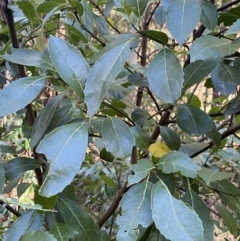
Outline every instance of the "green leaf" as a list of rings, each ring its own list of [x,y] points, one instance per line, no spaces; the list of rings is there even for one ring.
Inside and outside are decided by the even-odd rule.
[[[185,153],[189,156],[191,157],[192,156],[208,147],[208,144],[207,143],[195,142],[191,142],[193,143],[186,144],[182,144],[180,150],[181,152]]]
[[[62,126],[57,128],[45,136],[38,146],[36,150],[38,153],[42,153],[46,156],[50,163],[49,170],[43,183],[39,191],[40,195],[47,197],[52,196],[62,191],[72,180],[77,173],[85,157],[85,153],[87,148],[88,140],[88,128],[87,124],[81,123],[75,123]]]
[[[211,30],[213,30],[216,26],[218,22],[218,13],[216,7],[212,2],[205,0],[198,0],[199,3],[201,7],[201,13],[200,22],[207,28]]]
[[[12,53],[10,55],[6,53],[0,57],[2,57],[2,58],[13,63],[29,66],[33,66],[36,67],[49,69],[54,70],[51,60],[48,55],[39,52],[35,50],[27,49],[12,49]]]
[[[203,80],[207,75],[211,73],[212,70],[216,67],[219,62],[218,60],[211,59],[208,59],[204,60],[198,60],[192,63],[188,64],[186,68],[183,69],[184,73],[184,80],[182,92],[183,93],[195,84],[196,84]]]
[[[236,34],[240,33],[240,19],[239,19],[235,22],[234,22],[232,26],[226,31],[225,35],[232,34]]]
[[[144,151],[147,151],[149,146],[149,138],[147,133],[144,129],[139,126],[134,126],[130,128],[130,130],[135,139],[135,145],[140,149]]]
[[[51,11],[53,9],[59,6],[59,2],[57,1],[45,1],[41,3],[37,6],[36,11],[39,13],[47,13]]]
[[[8,153],[13,155],[17,155],[17,151],[13,148],[7,145],[0,145],[0,153]]]
[[[210,116],[203,111],[193,106],[185,104],[181,105],[179,105],[177,111],[177,123],[181,129],[185,132],[190,135],[195,135],[199,136],[211,131],[215,126]]]
[[[206,133],[206,136],[211,139],[212,139],[213,143],[218,147],[221,145],[221,135],[215,126],[211,131]]]
[[[111,152],[114,156],[120,158],[124,158],[131,155],[132,149],[135,143],[134,138],[129,128],[122,120],[115,118],[107,118],[104,122],[103,124],[102,131],[103,142],[107,151]]]
[[[36,17],[37,13],[35,11],[34,7],[30,1],[20,0],[22,1],[17,1],[16,3],[23,12],[24,14],[28,19],[32,27],[33,27],[34,22],[37,18]]]
[[[203,228],[202,223],[196,212],[188,208],[183,202],[172,197],[164,183],[160,181],[155,183],[152,190],[152,201],[153,219],[157,228],[166,239],[170,239],[172,241],[203,241]]]
[[[0,195],[2,195],[4,191],[5,181],[6,181],[5,176],[5,170],[2,164],[0,166]]]
[[[125,2],[134,8],[134,12],[136,16],[140,18],[143,14],[145,11],[146,7],[148,3],[148,1],[144,0],[125,0]]]
[[[4,235],[4,237],[3,241],[19,241],[21,236],[28,232],[29,232],[41,229],[43,226],[43,216],[36,211],[34,210],[28,210],[17,219],[6,232]]]
[[[166,13],[163,7],[164,6],[159,6],[161,7],[158,7],[154,13],[154,19],[156,23],[162,27],[166,21]]]
[[[151,224],[152,220],[152,212],[150,203],[151,201],[151,195],[152,183],[148,182],[142,182],[144,183],[137,184],[128,190],[124,195],[120,203],[121,211],[121,215],[117,216],[116,222],[118,226],[117,239],[119,241],[133,241],[137,240],[138,234],[138,226],[147,227]]]
[[[38,192],[39,188],[36,187],[34,191],[34,203],[37,204],[41,205],[43,209],[47,209],[50,210],[56,205],[57,201],[57,196],[53,196],[48,198],[46,197],[41,196]]]
[[[225,206],[219,203],[217,203],[217,208],[219,213],[223,219],[224,223],[229,231],[232,235],[236,236],[238,232],[237,221],[233,216],[226,208]]]
[[[227,107],[224,113],[224,116],[231,115],[236,113],[240,111],[240,95],[237,95],[235,99],[231,100],[227,106]]]
[[[163,32],[152,30],[145,30],[140,32],[142,33],[147,37],[157,42],[159,42],[163,44],[163,45],[167,44],[168,40],[168,36]]]
[[[214,239],[213,232],[214,234],[214,227],[213,222],[210,216],[210,212],[208,208],[199,196],[192,190],[187,190],[182,199],[185,203],[189,204],[198,215],[202,222],[204,231],[203,233],[204,235],[204,241],[209,241]]]
[[[85,27],[91,32],[93,32],[93,13],[91,9],[85,0],[82,0],[81,3],[83,6],[84,11],[81,17],[81,19]],[[83,30],[83,32],[86,38],[88,39],[90,35],[87,31]]]
[[[163,172],[168,174],[170,173],[174,173],[180,171],[182,175],[186,176],[187,177],[194,178],[198,176],[198,173],[197,173],[201,168],[200,166],[193,162],[192,162],[191,158],[188,157],[188,155],[180,152],[174,152],[176,151],[172,152],[171,152],[165,155],[161,158],[160,159],[157,164],[157,168],[162,170]]]
[[[180,148],[181,144],[181,140],[179,136],[172,130],[164,126],[160,126],[160,134],[163,140],[171,150],[178,150]]]
[[[31,240],[44,241],[57,241],[57,239],[55,239],[53,235],[49,234],[49,233],[42,230],[36,230],[38,231],[29,232],[25,233],[20,239],[19,241],[27,241]]]
[[[21,175],[27,171],[41,167],[41,164],[36,160],[31,158],[23,157],[17,157],[5,163],[4,166],[6,178],[6,180],[11,180],[16,177],[20,175]]]
[[[3,90],[0,91],[0,103],[2,103],[0,107],[0,116],[5,116],[14,113],[22,108],[23,108],[33,101],[41,91],[44,85],[45,81],[45,77],[41,76],[34,76],[30,77],[27,77],[19,79],[6,86]]]
[[[80,51],[73,46],[66,42],[62,39],[51,36],[49,40],[49,53],[52,60],[53,64],[61,77],[79,96],[83,98],[83,88],[88,75],[89,70],[89,66],[85,59],[82,55]]]
[[[145,159],[140,159],[137,164],[132,165],[131,169],[134,173],[134,175],[130,174],[128,177],[128,186],[130,186],[134,184],[139,182],[147,176],[154,167],[154,166],[151,160],[144,158]]]
[[[231,182],[228,180],[224,179],[217,182],[214,182],[210,183],[210,186],[215,189],[221,193],[221,192],[225,194],[233,195],[234,196],[238,196],[240,195],[240,191],[238,187],[237,187]]]
[[[232,44],[227,40],[221,39],[217,37],[211,36],[202,36],[195,40],[191,46],[189,51],[191,58],[191,62],[193,62],[197,60],[204,60],[210,58],[215,58],[215,59],[224,57],[225,56],[233,53],[237,48],[238,47],[233,44]]]
[[[150,63],[147,72],[147,76],[150,88],[152,92],[156,94],[158,98],[162,100],[166,103],[175,103],[181,95],[181,91],[184,79],[183,78],[183,71],[178,59],[172,51],[168,49],[163,49],[158,53]]]
[[[100,238],[101,234],[102,235],[100,231],[97,226],[89,215],[87,215],[81,207],[80,205],[75,202],[68,199],[65,199],[59,198],[59,211],[64,220],[64,222],[75,230],[78,231],[78,235],[74,236],[75,240],[78,240],[91,241],[96,239],[96,237]]]
[[[53,117],[57,107],[62,97],[62,95],[58,95],[53,99],[47,103],[47,104],[41,111],[38,115],[34,123],[33,128],[30,145],[32,150],[35,146],[36,147],[43,135],[51,121]]]
[[[78,232],[70,226],[66,224],[62,223],[55,223],[51,228],[49,232],[51,234],[58,240],[61,241],[69,241],[69,239],[74,237]]]
[[[97,29],[98,32],[100,36],[109,35],[110,35],[110,31],[108,25],[108,24],[104,18],[95,14],[94,13],[94,18],[96,23]]]
[[[169,5],[174,1],[176,0],[162,0],[161,3],[162,4],[165,11],[168,10]]]
[[[231,178],[234,174],[234,173],[225,172],[213,171],[213,170],[202,167],[202,169],[198,172],[200,173],[198,173],[201,178],[208,184],[214,181],[225,179],[227,179]]]
[[[144,124],[144,122],[148,120],[151,116],[146,110],[139,108],[135,108],[133,112],[131,114],[132,119],[136,124],[140,126]]]
[[[85,97],[85,101],[87,105],[88,111],[90,118],[94,116],[94,115],[98,110],[107,92],[111,85],[114,81],[118,74],[120,73],[124,66],[125,62],[130,55],[131,54],[128,42],[120,45],[114,48],[100,57],[91,69],[87,79],[86,86],[84,91]]]
[[[197,1],[195,0],[175,0],[168,6],[168,10],[166,18],[167,27],[171,34],[177,41],[181,46],[196,26],[198,22],[200,17],[201,9]]]
[[[240,73],[240,71],[237,67],[224,64],[220,64],[219,66],[218,79],[223,82],[230,82],[236,84],[234,85],[239,85],[240,83],[239,77]]]

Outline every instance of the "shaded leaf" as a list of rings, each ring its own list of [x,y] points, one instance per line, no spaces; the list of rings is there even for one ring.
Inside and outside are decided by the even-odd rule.
[[[234,174],[234,173],[225,172],[213,171],[213,170],[202,167],[202,168],[198,173],[201,178],[208,184],[214,181],[225,179],[227,179],[231,178]]]
[[[211,139],[212,139],[213,143],[218,147],[221,145],[221,138],[222,138],[220,133],[219,132],[215,126],[211,131],[206,133],[206,136]]]
[[[199,136],[204,134],[212,130],[215,126],[210,116],[203,111],[193,106],[185,104],[181,105],[179,105],[177,111],[177,123],[181,129],[185,132],[190,135],[195,135]]]
[[[182,92],[183,93],[195,84],[199,83],[204,78],[209,74],[211,73],[211,72],[216,66],[219,62],[218,60],[213,59],[209,58],[211,59],[202,60],[198,60],[194,62],[189,64],[183,69],[184,73],[184,80]]]
[[[149,142],[149,138],[147,133],[144,129],[139,126],[134,126],[130,128],[130,130],[135,139],[135,145],[140,149],[144,151],[147,151],[148,150]]]
[[[204,235],[204,241],[209,241],[214,239],[214,235],[213,237],[214,231],[214,227],[213,222],[210,216],[210,212],[208,208],[199,196],[192,190],[187,190],[182,199],[185,203],[189,204],[198,215],[202,222],[204,231],[203,233]]]
[[[147,37],[157,42],[159,42],[163,44],[163,45],[167,44],[168,40],[168,36],[163,32],[152,30],[145,30],[140,32]]]
[[[23,65],[38,67],[43,68],[54,70],[51,60],[48,55],[39,52],[35,50],[27,49],[12,49],[12,53],[10,54],[5,53],[5,54],[1,56],[4,59],[13,63],[15,63]]]
[[[120,203],[121,211],[121,215],[117,216],[116,222],[119,228],[117,234],[117,240],[122,241],[133,241],[137,240],[138,235],[138,231],[137,229],[140,224],[143,227],[147,227],[151,224],[152,220],[151,201],[151,195],[152,183],[148,182],[142,182],[144,183],[137,184],[129,189],[124,195]]]
[[[138,125],[140,125],[140,126],[144,124],[144,122],[148,120],[151,116],[146,110],[139,108],[135,108],[133,112],[131,113],[131,117],[134,122]]]
[[[34,100],[41,91],[44,85],[45,81],[45,77],[41,76],[37,76],[33,77],[34,76],[30,77],[27,77],[19,79],[6,86],[4,89],[0,91],[0,103],[5,103],[0,106],[0,116],[5,116],[15,112],[23,108]]]
[[[144,0],[125,0],[126,3],[133,7],[135,15],[138,17],[141,17],[145,11],[146,7],[148,3],[148,1]]]
[[[47,104],[41,111],[38,115],[34,123],[32,132],[30,145],[32,150],[35,146],[36,147],[43,135],[51,121],[53,117],[57,107],[62,97],[62,95],[58,95],[50,101]]]
[[[83,97],[83,88],[88,75],[89,70],[89,66],[85,59],[82,55],[80,51],[73,46],[63,40],[63,39],[51,36],[49,40],[49,53],[52,60],[54,66],[63,80],[81,97]]]
[[[181,140],[179,136],[172,130],[164,126],[160,126],[160,134],[163,140],[171,150],[178,150],[180,148],[181,144]]]
[[[82,15],[81,18],[82,21],[85,27],[91,32],[93,32],[93,13],[87,2],[84,0],[82,0],[81,3],[82,5],[84,10]],[[87,31],[83,30],[82,31],[87,39],[88,39],[90,35]]]
[[[201,7],[201,11],[200,22],[207,28],[211,30],[213,30],[216,26],[218,22],[218,13],[216,7],[212,2],[205,0],[198,0],[199,3]]]
[[[87,214],[84,211],[80,206],[80,205],[73,201],[72,200],[59,198],[59,210],[66,224],[71,227],[79,233],[74,237],[76,241],[77,240],[91,241],[96,239],[96,237],[100,238],[101,234],[101,233],[97,226],[91,217]]]
[[[39,196],[38,190],[40,189],[36,187],[34,191],[34,203],[37,204],[41,205],[42,207],[42,209],[46,209],[51,210],[56,205],[57,201],[57,196],[53,196],[48,198],[40,195]]]
[[[103,14],[104,12],[104,17],[108,17],[111,11],[115,5],[114,1],[112,0],[107,0],[107,2],[104,9]]]
[[[107,92],[111,85],[114,81],[117,76],[121,71],[124,65],[126,60],[131,54],[128,42],[125,43],[112,49],[99,58],[90,71],[87,79],[86,86],[84,91],[85,95],[85,101],[87,105],[88,111],[90,118],[97,112]]]
[[[163,26],[166,21],[166,13],[163,7],[164,6],[159,6],[161,7],[158,7],[154,13],[154,19],[157,24],[161,26]]]
[[[59,241],[69,241],[69,239],[74,237],[74,235],[78,234],[78,232],[70,226],[66,224],[62,223],[55,223],[51,228],[49,232],[51,234]]]
[[[180,151],[187,154],[187,155],[191,157],[192,156],[199,152],[208,147],[208,143],[198,142],[191,142],[193,143],[186,144],[182,144],[179,150]]]
[[[132,149],[133,145],[134,146],[135,142],[134,138],[129,128],[122,120],[115,118],[107,118],[104,122],[103,124],[102,131],[103,142],[107,151],[111,152],[114,156],[120,158],[124,158],[131,155]]]
[[[5,170],[2,164],[0,166],[0,195],[2,195],[4,191],[5,181],[6,180],[5,177]]]
[[[62,191],[72,180],[77,173],[85,157],[85,153],[87,148],[88,140],[88,128],[87,124],[81,123],[75,123],[62,126],[57,128],[45,136],[38,146],[36,150],[38,153],[42,153],[46,156],[50,163],[49,170],[43,183],[39,191],[40,195],[48,197],[52,196]]]
[[[42,230],[36,230],[38,231],[29,232],[25,233],[20,239],[19,241],[27,241],[31,240],[44,241],[57,241],[59,240],[55,239],[53,235],[49,234],[49,233]]]
[[[162,100],[166,103],[175,103],[181,95],[181,91],[184,79],[183,78],[183,71],[178,59],[172,51],[168,49],[163,49],[158,53],[150,63],[147,72],[147,76],[150,88],[152,92],[156,94],[158,98]]]
[[[41,229],[43,226],[43,215],[39,214],[37,211],[33,210],[28,210],[17,219],[5,233],[3,241],[19,241],[21,236],[28,232],[29,232]]]
[[[237,221],[233,216],[226,208],[225,206],[219,203],[217,203],[217,208],[219,213],[223,219],[224,223],[231,234],[235,236],[238,232]]]
[[[195,40],[191,46],[189,51],[191,58],[191,62],[193,62],[200,59],[204,60],[210,58],[214,58],[216,59],[232,53],[237,50],[237,46],[236,46],[228,41],[217,37],[211,36],[202,36]]]
[[[188,208],[183,202],[172,197],[165,184],[161,180],[160,182],[155,183],[152,190],[152,195],[151,199],[152,201],[153,219],[157,228],[161,233],[163,235],[168,239],[172,241],[203,241],[203,228],[202,223],[196,212]]]
[[[13,148],[11,146],[5,145],[0,145],[0,153],[8,153],[14,155],[18,154],[17,153],[17,151]]]
[[[239,77],[240,73],[240,71],[238,67],[228,65],[224,64],[220,64],[219,66],[218,79],[223,82],[230,82],[236,85],[239,85],[240,83]]]
[[[166,18],[167,27],[171,34],[177,41],[181,46],[196,26],[198,22],[200,17],[201,9],[197,1],[195,0],[175,0],[168,6],[168,10]]]
[[[53,9],[59,6],[59,2],[57,1],[45,1],[41,3],[37,6],[36,11],[40,13],[47,13],[51,11]]]
[[[20,175],[21,175],[27,171],[41,167],[41,164],[36,160],[31,158],[23,157],[17,157],[5,163],[4,166],[6,178],[6,180],[11,180],[16,177]]]
[[[225,117],[227,115],[231,115],[236,113],[240,111],[240,95],[237,95],[237,97],[229,102],[229,104],[228,104],[226,109],[224,113]]]
[[[168,174],[170,173],[174,173],[180,171],[183,176],[194,178],[198,176],[198,173],[197,173],[201,168],[200,166],[193,162],[192,162],[191,158],[188,157],[188,155],[180,152],[175,152],[175,151],[167,154],[160,159],[157,164],[157,168],[162,170],[163,172]]]
[[[226,31],[225,35],[231,34],[235,34],[240,33],[240,19],[239,19],[235,22],[234,22],[232,26]]]
[[[108,35],[110,34],[110,30],[109,29],[108,24],[104,18],[100,16],[94,14],[94,18],[97,26],[98,33],[101,35]]]
[[[130,186],[141,181],[141,180],[145,178],[154,167],[154,166],[151,160],[144,158],[145,159],[140,159],[137,164],[132,165],[131,169],[134,173],[134,175],[132,174],[128,176],[128,186]]]
[[[238,187],[237,187],[231,182],[228,180],[224,179],[217,182],[214,182],[210,183],[210,186],[215,189],[221,193],[221,192],[227,194],[235,196],[239,196],[240,195],[240,191]]]

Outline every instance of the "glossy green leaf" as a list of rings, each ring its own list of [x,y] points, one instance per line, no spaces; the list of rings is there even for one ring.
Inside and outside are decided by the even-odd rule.
[[[190,48],[189,52],[191,57],[191,62],[193,62],[197,60],[204,60],[210,58],[216,58],[214,59],[220,58],[233,53],[238,48],[233,44],[232,44],[227,40],[221,39],[217,37],[211,36],[203,36],[194,41]]]
[[[207,28],[211,30],[213,30],[216,26],[218,22],[218,14],[216,6],[211,2],[206,0],[198,0],[199,3],[201,7],[201,11],[200,22]]]
[[[0,106],[0,116],[5,116],[15,112],[23,108],[33,101],[38,95],[41,91],[44,85],[45,81],[45,77],[41,76],[35,76],[33,77],[27,77],[19,79],[18,80],[13,82],[7,86],[2,90],[0,90],[0,103],[5,103]]]
[[[187,190],[182,199],[185,203],[189,204],[192,208],[198,215],[202,222],[203,227],[204,231],[203,233],[204,235],[204,239],[202,240],[207,241],[214,240],[214,235],[213,237],[214,231],[214,227],[213,222],[210,216],[210,212],[207,206],[206,205],[198,195],[192,190]]]
[[[158,53],[150,63],[147,72],[147,76],[150,88],[152,92],[156,94],[158,98],[162,100],[166,103],[175,103],[181,95],[181,91],[184,79],[183,78],[183,71],[178,59],[172,51],[168,49],[163,49]]]
[[[162,170],[163,172],[168,174],[170,173],[174,173],[180,171],[182,175],[187,177],[194,178],[198,176],[198,173],[197,173],[201,168],[200,166],[193,162],[192,161],[190,157],[186,154],[179,152],[177,152],[173,151],[175,152],[170,152],[165,155],[161,158],[160,159],[157,164],[157,168]]]
[[[195,135],[199,136],[204,134],[212,130],[215,126],[212,120],[209,115],[208,115],[203,111],[197,108],[190,105],[184,104],[183,105],[179,105],[177,111],[177,123],[181,129],[185,132],[190,135]]]
[[[227,210],[227,208],[223,205],[221,203],[217,203],[217,208],[219,213],[223,219],[224,223],[228,229],[231,234],[235,236],[236,234],[237,236],[238,230],[237,221],[233,216],[229,210]]]
[[[152,183],[148,182],[143,182],[132,187],[125,193],[120,203],[121,211],[121,215],[118,215],[116,222],[118,226],[117,239],[119,241],[133,241],[137,240],[138,235],[138,231],[137,229],[140,224],[143,227],[147,227],[151,224],[152,220],[151,199],[151,195]]]
[[[205,60],[198,60],[194,62],[189,64],[183,69],[184,73],[184,80],[182,92],[183,93],[195,84],[196,84],[203,80],[207,75],[211,73],[212,70],[216,67],[219,62],[218,60],[212,59],[207,59]]]
[[[17,152],[13,147],[6,145],[0,145],[0,153],[8,153],[14,155],[18,154],[17,153]]]
[[[235,174],[230,172],[225,172],[213,171],[213,170],[202,167],[202,169],[198,172],[200,173],[198,173],[201,178],[208,184],[214,181],[225,179],[229,179],[230,178]]]
[[[195,0],[175,0],[168,6],[168,10],[166,18],[167,27],[171,34],[177,41],[181,46],[196,26],[198,22],[200,17],[201,9],[197,1]]]
[[[2,195],[4,191],[5,181],[6,180],[5,177],[5,170],[2,164],[0,166],[0,195]]]
[[[75,123],[58,127],[54,130],[45,136],[38,146],[36,150],[38,153],[42,153],[46,156],[50,163],[49,170],[43,183],[39,191],[40,195],[47,197],[52,196],[62,191],[72,180],[77,173],[85,157],[85,153],[87,148],[88,140],[88,128],[87,124],[81,123]]]
[[[100,57],[91,69],[89,75],[87,79],[86,86],[84,91],[86,104],[87,104],[89,117],[92,117],[98,110],[109,88],[123,68],[125,62],[130,55],[131,54],[128,42],[120,45],[114,48]]]
[[[148,1],[144,0],[125,0],[125,2],[134,8],[134,12],[136,16],[140,18],[143,14],[145,11],[146,7],[148,3]]]
[[[152,30],[145,30],[140,33],[142,33],[147,37],[157,42],[159,42],[163,44],[163,45],[167,44],[168,40],[168,36],[163,32]]]
[[[69,239],[74,237],[78,232],[70,226],[66,224],[62,223],[55,223],[51,228],[49,232],[51,234],[58,240],[63,241],[69,241]]]
[[[24,14],[28,19],[31,25],[32,27],[33,25],[33,24],[36,19],[36,13],[34,7],[30,1],[27,1],[23,0],[21,1],[17,1],[16,3],[23,12]]]
[[[240,95],[237,95],[235,99],[231,100],[227,106],[227,107],[224,113],[225,117],[227,115],[231,115],[236,113],[240,111]]]
[[[12,49],[12,53],[10,54],[5,53],[5,54],[1,56],[4,59],[13,63],[15,63],[23,65],[38,67],[43,68],[54,70],[51,60],[48,55],[39,52],[35,50],[27,49]]]
[[[75,240],[82,240],[91,241],[96,239],[97,236],[99,240],[101,240],[100,238],[102,235],[100,231],[95,223],[91,217],[83,210],[79,204],[73,201],[68,199],[64,199],[60,198],[59,201],[59,211],[64,220],[65,223],[77,231],[79,233],[75,236]]]
[[[53,235],[49,234],[49,233],[42,230],[36,230],[38,231],[29,232],[25,233],[20,239],[19,241],[27,241],[31,240],[44,241],[58,241]]]
[[[163,26],[166,21],[166,13],[163,7],[164,6],[159,6],[161,7],[158,7],[154,13],[154,19],[157,24],[161,26]]]
[[[134,184],[139,182],[147,176],[154,167],[154,166],[151,160],[144,158],[145,159],[140,159],[137,164],[132,165],[131,170],[135,173],[128,176],[128,186],[130,186]]]
[[[35,169],[41,167],[41,164],[36,160],[31,158],[23,157],[17,157],[5,163],[4,166],[6,178],[6,180],[11,180],[16,177],[26,172],[27,171]]]
[[[139,126],[134,126],[130,128],[130,130],[135,139],[135,145],[140,149],[144,151],[147,151],[149,146],[149,138],[147,133],[144,129]]]
[[[226,31],[225,35],[232,34],[236,34],[240,33],[240,19],[239,19],[235,22],[234,22],[232,26]]]
[[[203,229],[202,222],[198,216],[196,212],[187,207],[183,202],[172,197],[165,184],[161,180],[160,182],[155,183],[152,190],[152,194],[151,201],[153,213],[153,219],[157,228],[165,238],[169,239],[172,241],[203,241]]]
[[[89,66],[85,59],[82,55],[80,51],[73,46],[63,40],[63,39],[51,36],[49,42],[49,53],[52,60],[54,66],[63,80],[81,97],[83,97],[83,88],[88,75],[89,70]]]
[[[211,73],[211,77],[212,83],[215,89],[223,95],[229,95],[235,92],[237,86],[236,85],[234,82],[226,81],[227,79],[225,80],[224,76],[230,80],[233,80],[237,78],[236,74],[234,74],[234,72],[239,72],[237,71],[233,71],[233,74],[232,76],[231,73],[227,72],[224,72],[226,68],[224,68],[222,64],[220,65],[218,65]],[[220,72],[221,70],[221,74]]]
[[[120,158],[124,158],[131,155],[132,149],[132,148],[135,144],[135,141],[133,136],[128,126],[122,120],[114,118],[107,118],[104,122],[103,124],[102,131],[103,142],[107,151],[111,152],[114,156]]]
[[[4,237],[3,241],[19,241],[21,236],[28,232],[35,231],[43,228],[43,215],[39,214],[37,211],[33,210],[28,210],[17,219],[6,232],[4,235]]]
[[[160,126],[160,134],[163,140],[171,150],[178,150],[180,148],[181,144],[181,140],[179,136],[180,135],[178,135],[172,130],[171,129],[164,126]]]
[[[43,135],[51,121],[62,97],[62,95],[58,95],[53,99],[47,103],[47,104],[41,111],[38,115],[34,123],[31,137],[31,141],[30,143],[32,150],[35,146],[36,147]]]

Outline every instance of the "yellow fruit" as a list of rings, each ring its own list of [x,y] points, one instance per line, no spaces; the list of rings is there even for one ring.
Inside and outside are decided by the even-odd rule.
[[[151,154],[155,157],[160,158],[162,157],[170,151],[170,150],[166,144],[160,142],[156,142],[156,143],[151,144],[148,149],[148,150],[150,153]]]

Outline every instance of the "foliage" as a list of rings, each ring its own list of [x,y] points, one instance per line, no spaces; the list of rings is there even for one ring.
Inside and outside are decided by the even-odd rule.
[[[221,232],[221,240],[240,240],[240,200],[239,177],[240,141],[239,137],[240,123],[239,115],[240,55],[240,1],[184,0],[54,0],[16,0],[13,5],[1,0],[0,57],[0,121],[0,144],[1,162],[0,167],[1,241],[28,240],[86,240],[151,241],[155,240],[188,241],[207,241],[216,240]]]

